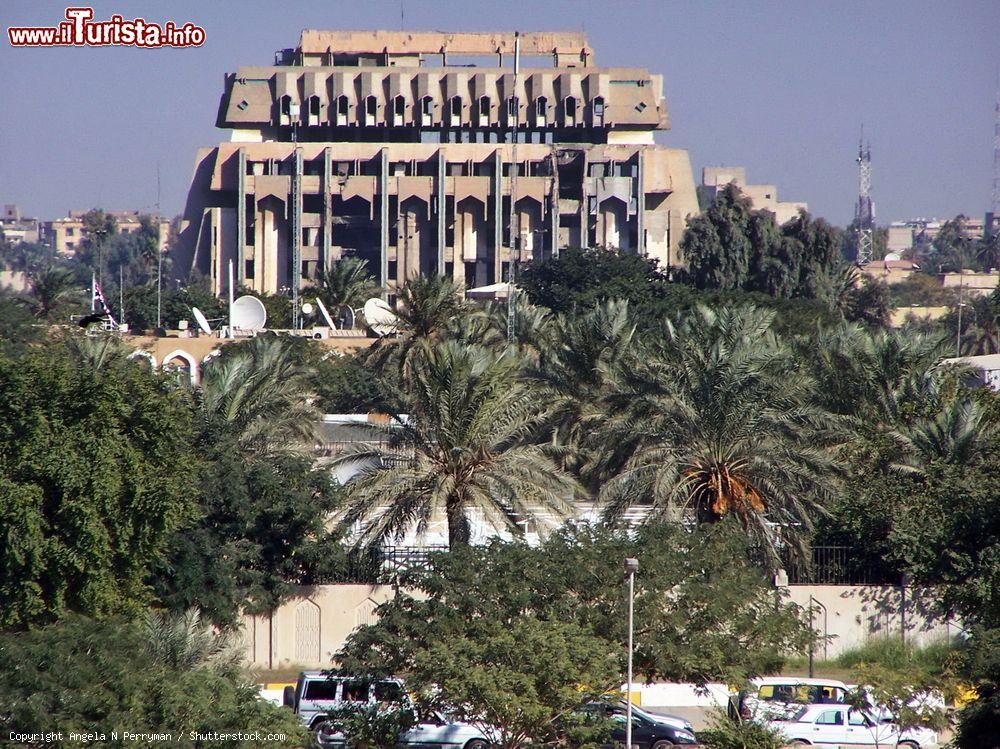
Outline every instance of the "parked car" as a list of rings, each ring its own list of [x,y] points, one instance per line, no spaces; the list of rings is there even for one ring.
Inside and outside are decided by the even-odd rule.
[[[694,732],[692,724],[687,720],[679,716],[652,713],[637,706],[633,705],[632,710],[633,715],[637,715],[651,721],[665,724],[692,733]],[[585,708],[588,712],[602,711],[607,717],[616,714],[624,715],[628,709],[625,700],[608,700],[589,703]]]
[[[648,713],[640,714],[633,707],[631,743],[641,749],[667,749],[674,745],[694,745],[698,743],[694,730],[679,727],[670,723],[653,720],[647,717]],[[612,723],[611,747],[625,744],[627,715],[622,712],[613,714],[608,717]]]
[[[846,704],[849,689],[846,684],[835,680],[791,677],[768,677],[752,680],[750,690],[739,693],[738,708],[742,717],[766,720],[788,720],[793,718],[800,710],[803,705],[823,704]]]
[[[481,730],[473,724],[449,721],[439,716],[432,716],[431,720],[420,721],[400,734],[397,743],[397,747],[426,747],[436,749],[488,749],[490,742]],[[332,723],[322,722],[317,726],[316,739],[319,747],[344,747],[345,738]]]
[[[402,704],[410,706],[411,702],[400,679],[367,680],[350,677],[331,676],[322,671],[301,672],[296,685],[285,687],[282,703],[293,710],[310,730],[316,730],[331,712],[347,707],[381,704]]]
[[[855,710],[845,705],[818,704],[801,707],[792,720],[771,720],[766,723],[780,732],[791,745],[813,745],[842,744],[866,746],[899,746],[908,749],[919,749],[938,745],[938,734],[934,731],[923,727],[901,730],[892,723],[878,720],[870,714]]]

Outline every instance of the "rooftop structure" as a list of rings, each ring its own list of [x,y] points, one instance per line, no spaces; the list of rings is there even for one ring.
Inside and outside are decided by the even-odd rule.
[[[84,217],[89,211],[71,210],[67,217],[45,222],[45,235],[47,240],[58,253],[64,255],[73,255],[87,236],[87,231]],[[138,211],[104,211],[114,219],[119,234],[137,233],[142,226],[141,219],[145,214]],[[150,216],[157,228],[159,251],[166,251],[170,232],[170,221],[157,216]]]
[[[22,215],[20,207],[15,204],[4,204],[3,212],[0,216],[0,234],[8,243],[17,244],[22,242],[33,243],[39,242],[42,237],[42,229],[41,224],[37,218],[30,218]]]
[[[676,250],[688,216],[698,211],[688,152],[655,145],[652,134],[670,126],[661,77],[641,68],[598,68],[585,36],[575,33],[467,33],[305,30],[297,48],[278,51],[272,66],[241,68],[226,77],[216,125],[232,130],[231,142],[199,151],[178,247],[173,253],[178,273],[199,271],[211,277],[217,294],[226,290],[226,266],[233,261],[238,283],[260,293],[299,292],[328,264],[344,256],[362,257],[389,293],[410,276],[443,272],[468,289],[508,281],[518,264],[576,246],[601,246],[658,258],[663,264],[680,264]]]
[[[778,193],[776,185],[748,185],[745,167],[732,167],[718,166],[703,168],[702,183],[698,189],[699,200],[703,209],[711,205],[719,191],[731,183],[739,188],[742,194],[751,200],[753,208],[767,210],[774,214],[776,222],[780,225],[796,217],[800,211],[809,210],[806,202],[782,202],[778,200]]]

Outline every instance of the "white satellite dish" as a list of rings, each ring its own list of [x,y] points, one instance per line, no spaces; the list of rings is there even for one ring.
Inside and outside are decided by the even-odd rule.
[[[267,319],[266,310],[262,302],[254,296],[245,295],[238,298],[233,302],[231,316],[233,328],[248,331],[256,331],[263,330]]]
[[[198,307],[192,307],[192,313],[199,327],[204,334],[211,335],[212,331],[207,319]]]
[[[319,310],[330,328],[333,329],[336,327],[327,309],[324,304],[320,298],[316,298],[316,302]]]
[[[315,311],[313,306],[310,302],[306,302],[301,305],[301,311],[303,315],[311,316]]]
[[[341,305],[338,309],[338,321],[339,319],[341,329],[352,329],[354,328],[356,316],[354,310],[348,305]]]
[[[884,258],[885,261],[898,261],[902,259],[901,255],[895,252],[891,252],[886,254]]]
[[[382,336],[388,335],[397,331],[398,319],[388,303],[380,298],[375,297],[367,300],[363,308],[363,314],[369,326],[377,335]]]

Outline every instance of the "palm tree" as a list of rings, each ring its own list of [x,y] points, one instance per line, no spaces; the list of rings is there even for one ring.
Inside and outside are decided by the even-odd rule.
[[[146,653],[153,661],[173,669],[185,671],[202,668],[224,675],[235,675],[242,669],[243,657],[239,640],[232,631],[215,631],[208,622],[204,621],[197,609],[190,609],[182,613],[171,613],[152,610],[147,613],[142,623],[145,636]]]
[[[40,318],[48,318],[51,313],[64,303],[69,300],[75,291],[73,274],[69,269],[50,267],[31,277],[31,293],[34,303],[36,316]]]
[[[353,309],[359,308],[370,298],[378,295],[382,291],[369,271],[367,261],[354,257],[347,257],[331,262],[326,268],[319,271],[317,275],[317,282],[313,287],[326,306],[333,311],[342,306],[347,306]]]
[[[470,324],[466,319],[483,315],[482,310],[465,299],[464,291],[446,275],[412,277],[402,286],[398,294],[396,310],[398,338],[387,338],[380,341],[373,353],[373,363],[383,368],[393,359],[401,373],[409,372],[411,352],[423,342],[438,340],[450,336],[457,326]]]
[[[224,425],[227,432],[236,438],[241,447],[251,453],[262,454],[280,450],[308,449],[314,445],[321,414],[312,403],[313,397],[309,387],[310,369],[301,364],[292,342],[269,336],[261,336],[233,347],[205,365],[198,398],[203,416],[208,420]]]
[[[480,346],[449,340],[440,342],[423,341],[413,354],[411,374],[406,383],[402,406],[408,416],[386,431],[390,447],[355,451],[339,459],[348,462],[362,461],[367,467],[347,488],[348,497],[340,522],[345,529],[361,523],[358,545],[369,546],[402,536],[412,528],[423,534],[434,519],[443,515],[447,522],[449,545],[453,548],[470,542],[470,513],[481,512],[491,524],[519,533],[519,522],[545,512],[567,515],[576,486],[572,479],[556,467],[544,449],[533,441],[546,416],[545,406],[532,383],[518,376],[521,364],[509,351],[499,355]]]
[[[562,465],[579,477],[594,491],[603,477],[599,474],[584,477],[582,473],[588,461],[584,453],[588,447],[584,436],[591,433],[602,419],[602,412],[598,407],[599,400],[606,392],[609,379],[623,366],[630,366],[635,352],[635,323],[630,314],[628,301],[611,300],[583,313],[556,317],[539,354],[537,366],[532,371],[553,403],[552,443],[560,448]]]
[[[894,467],[902,472],[922,474],[928,464],[938,461],[958,465],[966,465],[982,453],[982,448],[994,430],[983,409],[973,400],[966,398],[953,398],[934,415],[916,420],[913,424],[895,430],[892,434],[900,448],[902,459],[896,462]]]
[[[776,532],[802,554],[814,521],[834,494],[839,470],[831,447],[838,441],[834,425],[824,410],[809,403],[810,379],[798,371],[794,361],[770,330],[774,312],[751,308],[725,308],[715,312],[703,308],[679,324],[634,372],[621,372],[604,402],[606,425],[593,433],[593,451],[602,468],[612,475],[601,491],[607,520],[615,521],[634,503],[645,499],[658,515],[676,518],[678,512],[690,513],[698,524],[715,522],[735,515],[754,545],[760,547],[777,564],[779,543]]]

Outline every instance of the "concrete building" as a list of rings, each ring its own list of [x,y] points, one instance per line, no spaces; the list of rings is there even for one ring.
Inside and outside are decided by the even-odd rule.
[[[87,235],[83,218],[89,211],[71,210],[67,217],[46,222],[45,227],[46,239],[59,254],[73,255]],[[115,219],[118,233],[123,234],[133,233],[141,229],[141,216],[148,215],[137,211],[106,211],[106,214]],[[161,253],[167,249],[170,232],[170,222],[160,217],[152,216],[158,228],[158,245]]]
[[[22,216],[20,206],[14,204],[4,204],[3,212],[0,216],[0,235],[10,243],[17,244],[23,242],[36,243],[42,239],[42,226],[38,219]]]
[[[944,225],[946,220],[934,218],[918,218],[891,222],[888,228],[887,252],[901,253],[911,250],[918,241],[933,242]],[[964,218],[962,225],[962,234],[965,239],[976,240],[982,239],[987,230],[988,223],[991,219],[988,213],[984,219]]]
[[[746,171],[745,167],[707,167],[703,168],[702,183],[697,190],[702,211],[711,205],[719,191],[733,183],[746,197],[750,198],[754,209],[764,209],[774,214],[777,223],[781,225],[796,217],[800,210],[808,211],[808,204],[804,202],[782,202],[778,200],[778,194],[776,185],[752,185],[747,183]]]
[[[663,265],[681,263],[676,250],[688,216],[699,211],[687,151],[654,145],[654,132],[670,128],[661,77],[641,68],[598,68],[585,36],[575,33],[463,33],[305,30],[297,48],[279,51],[272,66],[242,68],[226,77],[216,125],[232,129],[232,141],[198,152],[175,260],[177,273],[198,271],[211,277],[219,294],[224,290],[227,263],[234,260],[238,284],[266,294],[308,285],[323,266],[343,256],[360,256],[389,292],[414,274],[445,273],[467,288],[507,281],[511,263],[556,255],[563,248],[585,245],[602,246],[657,258]],[[516,48],[524,59],[551,58],[551,67],[514,66]]]
[[[945,273],[940,276],[943,287],[959,289],[967,296],[981,297],[990,295],[1000,284],[1000,272],[977,272],[966,269],[961,272]]]

